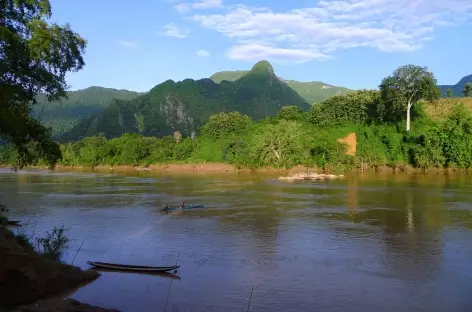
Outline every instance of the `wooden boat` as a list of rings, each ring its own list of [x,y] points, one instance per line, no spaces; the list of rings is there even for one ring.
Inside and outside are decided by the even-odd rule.
[[[161,211],[175,211],[182,210],[197,209],[204,208],[204,205],[200,204],[195,204],[197,205],[186,205],[179,207],[166,207],[161,209]]]
[[[180,276],[173,272],[169,272],[139,271],[119,270],[115,269],[111,269],[100,267],[92,267],[91,270],[97,271],[102,273],[103,272],[117,272],[125,274],[136,274],[143,275],[160,277],[173,279],[180,280],[182,280]]]
[[[129,271],[138,272],[165,272],[172,271],[176,272],[179,267],[180,269],[180,265],[168,266],[157,267],[153,266],[147,266],[129,265],[109,263],[99,262],[87,261],[87,264],[97,268],[101,268],[113,270]]]
[[[14,220],[7,220],[6,223],[8,225],[20,225],[19,223],[22,221]]]

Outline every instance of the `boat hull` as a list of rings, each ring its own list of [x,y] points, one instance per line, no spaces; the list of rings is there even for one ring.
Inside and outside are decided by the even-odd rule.
[[[204,208],[204,206],[202,205],[187,205],[182,208],[183,207],[170,207],[166,209],[161,209],[161,211],[182,211],[196,209]]]
[[[87,264],[97,268],[100,268],[112,270],[128,271],[135,272],[161,272],[176,271],[176,270],[181,267],[177,265],[173,266],[154,267],[152,266],[143,266],[131,265],[117,264],[111,263],[97,262],[87,261]]]

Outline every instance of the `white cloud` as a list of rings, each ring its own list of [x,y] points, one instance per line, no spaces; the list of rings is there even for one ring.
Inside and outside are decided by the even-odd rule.
[[[208,9],[219,8],[223,7],[222,2],[221,0],[197,0],[199,1],[195,1],[192,6],[195,9]]]
[[[329,1],[317,1],[316,6],[291,10],[286,12],[275,12],[268,8],[256,8],[243,5],[224,7],[224,12],[219,14],[202,13],[193,15],[189,18],[204,27],[218,32],[232,40],[234,45],[227,54],[230,58],[249,60],[254,60],[256,55],[265,56],[270,60],[282,59],[297,62],[323,58],[335,51],[359,47],[367,47],[386,52],[407,52],[419,49],[428,41],[433,40],[436,28],[464,23],[472,18],[472,0],[349,0]]]
[[[124,47],[129,48],[138,48],[139,46],[140,45],[136,42],[132,41],[118,40],[120,41],[117,41],[118,44]]]
[[[177,11],[182,14],[185,13],[189,12],[191,10],[191,6],[187,3],[180,3],[173,6],[173,8]]]
[[[197,56],[202,57],[207,57],[211,56],[211,53],[206,50],[202,50],[204,49],[200,50],[199,50],[196,52]]]
[[[171,2],[174,3],[178,3],[173,5],[173,7],[177,12],[182,13],[180,14],[186,13],[192,10],[202,10],[213,9],[222,8],[224,7],[222,1],[223,0],[198,0],[191,2],[179,2],[179,0],[175,0]]]
[[[312,59],[327,59],[328,56],[319,52],[303,49],[280,48],[262,45],[255,43],[249,43],[235,46],[231,48],[227,54],[228,58],[238,60],[254,61],[267,60],[274,60],[280,63],[302,63]]]
[[[168,23],[168,24],[164,26],[164,31],[159,32],[159,34],[168,37],[173,37],[181,39],[186,38],[190,32],[190,30],[186,28],[183,28],[178,26],[174,23]]]

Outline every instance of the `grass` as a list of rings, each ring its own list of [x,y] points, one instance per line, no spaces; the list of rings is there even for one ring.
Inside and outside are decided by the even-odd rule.
[[[427,116],[433,120],[438,121],[444,120],[451,112],[454,105],[461,103],[472,112],[472,97],[453,97],[449,98],[443,98],[433,103],[424,103],[424,109]]]

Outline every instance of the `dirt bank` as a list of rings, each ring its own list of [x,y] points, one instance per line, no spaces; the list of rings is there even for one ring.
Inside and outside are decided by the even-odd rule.
[[[139,166],[128,166],[124,165],[116,166],[102,165],[94,167],[94,170],[101,171],[115,171],[119,172],[136,171],[147,171],[181,173],[187,173],[191,172],[196,173],[275,173],[293,173],[311,171],[321,171],[316,168],[310,168],[302,166],[297,166],[291,169],[273,168],[268,167],[255,169],[239,168],[230,164],[220,163],[205,163],[201,164],[156,164],[145,167]],[[57,165],[55,169],[78,169],[91,170],[91,168],[80,166],[67,166]],[[47,167],[38,167],[44,169]]]
[[[4,309],[9,310],[19,306],[32,303],[50,296],[60,294],[72,290],[89,282],[97,278],[99,273],[89,270],[83,271],[79,268],[44,259],[33,250],[25,244],[21,244],[13,235],[12,233],[4,228],[0,227],[0,294],[2,299],[0,301],[0,310]],[[49,310],[52,311],[64,311],[59,309]]]

